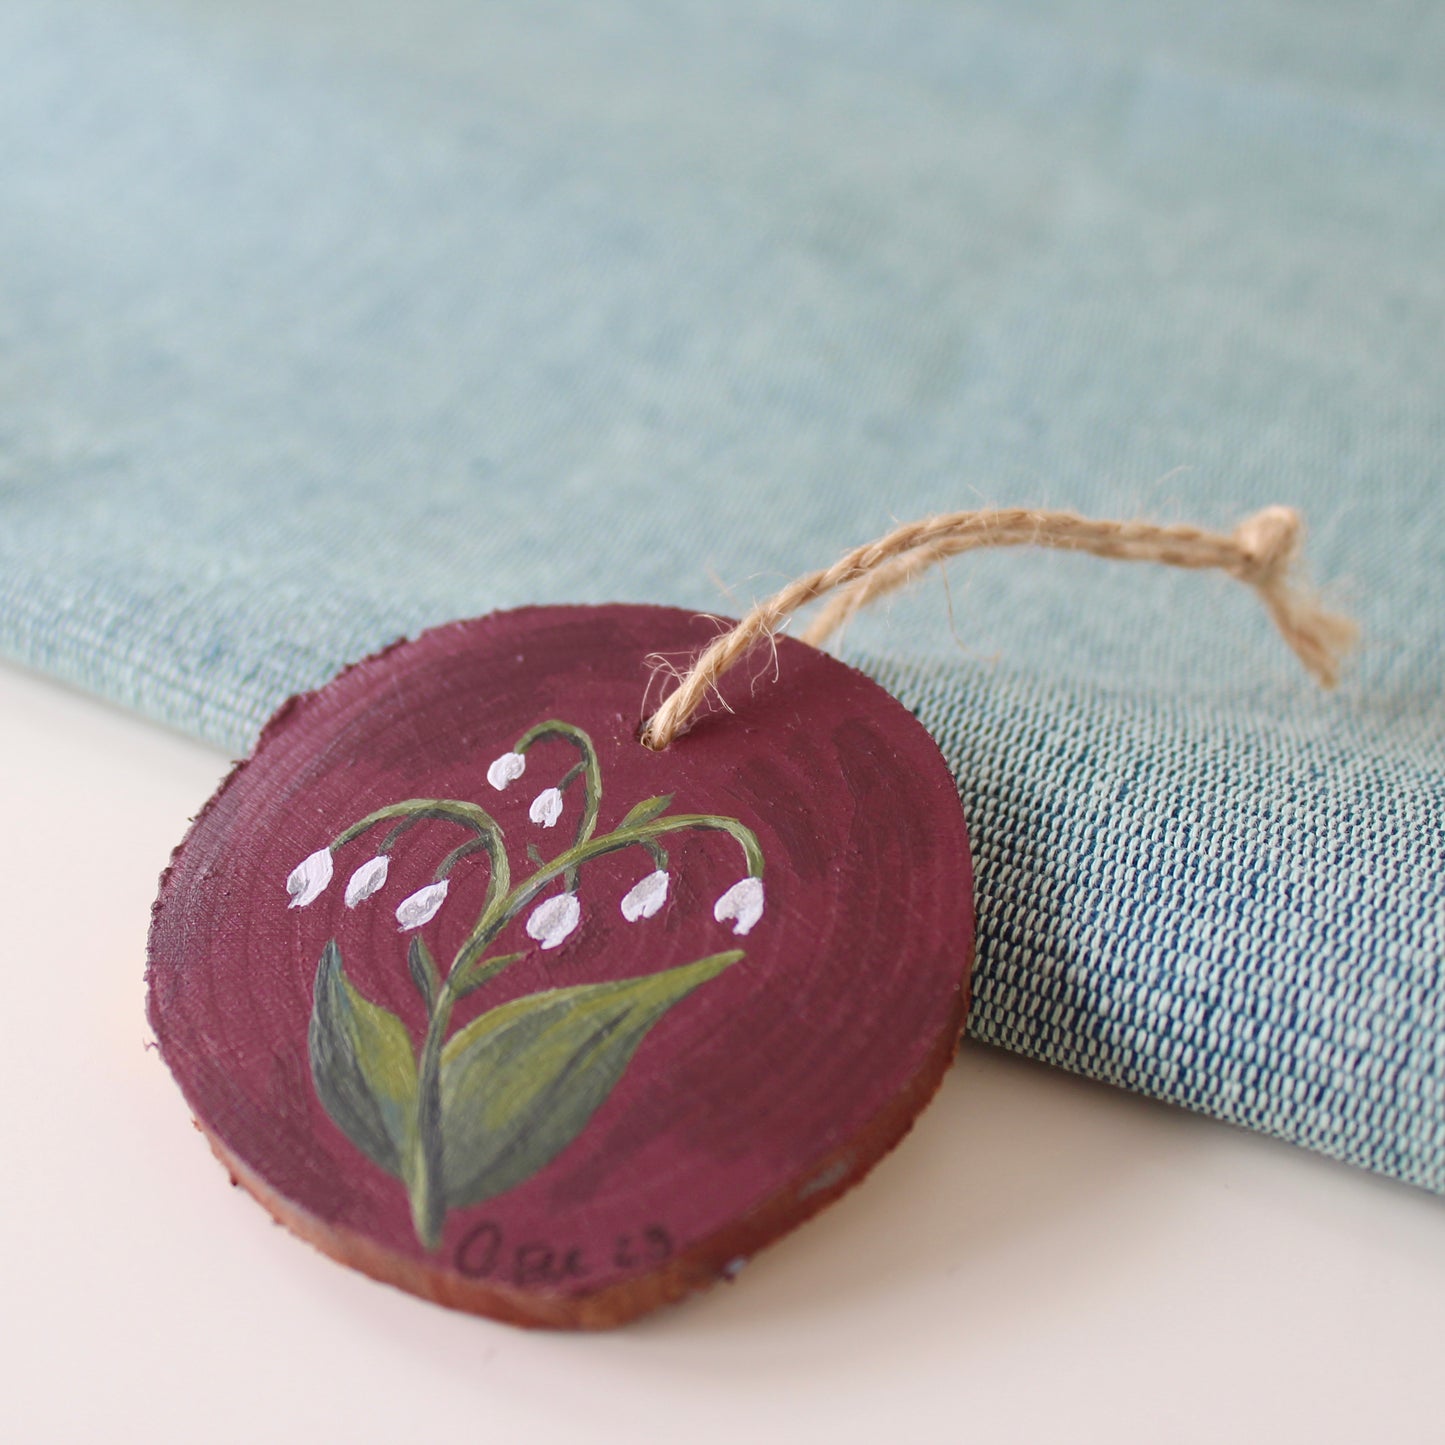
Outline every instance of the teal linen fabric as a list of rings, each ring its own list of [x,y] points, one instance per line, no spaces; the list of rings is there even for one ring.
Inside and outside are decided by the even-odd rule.
[[[977,848],[980,936],[975,1036],[1437,1189],[1445,1189],[1445,240],[1445,7],[1379,3],[885,3],[329,3],[323,0],[12,0],[0,9],[0,646],[5,653],[239,752],[275,704],[392,638],[447,618],[528,602],[649,599],[725,613],[900,519],[977,503],[1037,504],[1219,524],[1276,499],[1308,513],[1314,564],[1367,629],[1354,672],[1336,696],[1314,692],[1245,590],[1227,580],[1025,554],[972,559],[852,628],[843,650],[918,711],[955,767]]]

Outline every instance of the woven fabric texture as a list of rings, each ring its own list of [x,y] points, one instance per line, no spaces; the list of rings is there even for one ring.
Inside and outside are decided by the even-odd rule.
[[[531,601],[658,601],[726,613],[903,518],[979,503],[1048,505],[1221,526],[1272,500],[1306,511],[1315,570],[1365,625],[1365,643],[1342,691],[1318,695],[1236,583],[1053,556],[977,557],[854,625],[841,649],[919,712],[955,767],[975,840],[979,886],[978,1037],[1440,1190],[1445,1175],[1445,7],[1291,0],[981,3],[477,4],[370,0],[12,0],[0,9],[0,650],[239,752],[274,705],[391,639],[440,620]]]

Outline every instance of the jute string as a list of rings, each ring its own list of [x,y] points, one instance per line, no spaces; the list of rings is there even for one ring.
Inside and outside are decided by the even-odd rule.
[[[801,576],[761,602],[699,654],[644,729],[642,739],[650,748],[665,748],[685,731],[709,692],[756,644],[773,638],[793,612],[834,593],[801,637],[818,647],[861,608],[910,583],[930,567],[965,552],[983,548],[1037,546],[1121,560],[1153,562],[1182,568],[1222,570],[1254,589],[1289,647],[1324,688],[1336,685],[1342,657],[1358,633],[1352,621],[1329,611],[1292,575],[1304,535],[1301,516],[1292,508],[1272,505],[1242,520],[1227,535],[1190,526],[1089,519],[1066,511],[999,509],[953,512],[901,525],[881,538],[853,549],[829,567]]]

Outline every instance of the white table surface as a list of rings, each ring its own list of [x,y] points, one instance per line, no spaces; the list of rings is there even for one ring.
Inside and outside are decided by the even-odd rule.
[[[214,1162],[148,1039],[143,1009],[144,940],[157,874],[228,764],[220,754],[36,676],[0,665],[0,862],[7,1038],[1,1053],[4,1254],[0,1275],[0,1440],[20,1442],[453,1442],[728,1441],[1435,1442],[1445,1439],[1445,1202],[1271,1141],[981,1048],[969,1046],[914,1133],[849,1198],[754,1261],[735,1284],[607,1336],[531,1334],[436,1308],[338,1267],[272,1224]]]

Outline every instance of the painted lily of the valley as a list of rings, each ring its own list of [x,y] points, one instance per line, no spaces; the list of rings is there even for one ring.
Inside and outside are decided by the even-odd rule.
[[[642,925],[667,904],[672,878],[665,839],[682,832],[722,832],[741,850],[744,873],[716,899],[712,917],[742,937],[758,924],[764,912],[763,857],[755,832],[734,817],[671,812],[672,796],[649,797],[633,805],[608,832],[599,832],[603,789],[598,755],[587,732],[553,719],[531,728],[486,769],[489,786],[501,793],[525,774],[534,745],[558,742],[570,745],[577,761],[530,804],[529,819],[538,829],[551,830],[568,811],[568,793],[577,793],[577,826],[569,845],[548,861],[530,844],[531,874],[514,880],[506,836],[494,817],[473,801],[411,798],[380,809],[357,821],[294,868],[285,882],[292,909],[312,906],[328,892],[339,853],[385,826],[380,843],[353,868],[344,892],[344,905],[354,909],[385,891],[392,853],[418,823],[439,819],[462,829],[463,839],[437,863],[432,881],[393,905],[399,931],[410,935],[403,960],[427,1010],[427,1027],[419,1044],[399,1017],[363,996],[346,975],[335,938],[325,945],[316,974],[308,1041],[312,1081],[330,1117],[364,1155],[405,1185],[416,1235],[427,1250],[438,1249],[448,1210],[473,1206],[513,1188],[546,1166],[579,1136],[626,1071],[637,1049],[656,1023],[682,1000],[745,956],[740,948],[715,953],[661,973],[550,989],[512,999],[452,1031],[454,1007],[529,953],[529,945],[508,931],[524,915],[523,938],[547,953],[565,946],[597,899],[584,901],[584,869],[597,858],[635,848],[651,865],[617,903],[625,922]],[[454,869],[475,854],[485,854],[488,877],[482,908],[447,967],[441,967],[422,931],[445,907]]]

